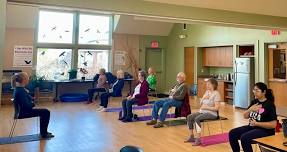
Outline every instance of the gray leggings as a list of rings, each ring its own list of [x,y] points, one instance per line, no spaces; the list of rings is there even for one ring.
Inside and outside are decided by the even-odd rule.
[[[209,113],[201,113],[197,112],[192,114],[191,114],[187,116],[187,122],[189,129],[193,129],[194,127],[194,123],[198,123],[197,124],[200,128],[201,124],[200,126],[201,123],[199,123],[203,120],[217,119],[217,116],[213,115]]]

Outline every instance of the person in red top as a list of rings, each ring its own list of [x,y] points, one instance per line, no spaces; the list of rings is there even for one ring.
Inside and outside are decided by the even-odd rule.
[[[132,105],[136,104],[140,106],[148,103],[148,96],[149,86],[147,81],[146,80],[146,72],[144,71],[139,71],[138,74],[138,79],[139,81],[134,90],[133,94],[130,95],[125,99],[122,101],[123,117],[118,120],[122,120],[124,122],[131,122],[133,114],[132,113]]]

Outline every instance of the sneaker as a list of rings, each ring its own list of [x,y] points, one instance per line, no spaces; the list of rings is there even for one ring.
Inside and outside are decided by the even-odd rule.
[[[40,135],[41,138],[44,139],[50,139],[54,137],[55,137],[52,133],[48,133],[44,135]]]
[[[127,123],[128,122],[132,122],[132,119],[128,119],[126,118],[122,120],[122,122]]]
[[[159,128],[164,127],[163,123],[161,122],[157,122],[153,127],[155,128]]]
[[[152,119],[152,120],[146,123],[146,125],[153,125],[157,124],[157,120]]]
[[[84,103],[86,104],[90,104],[94,101],[88,101],[86,102]]]
[[[107,110],[107,108],[102,108],[102,109],[97,112],[106,112]]]
[[[122,117],[117,120],[121,120],[121,121],[125,119],[125,117]]]
[[[97,109],[96,110],[96,111],[100,111],[105,107],[101,106]]]
[[[197,146],[201,145],[201,141],[200,138],[195,138],[195,142],[191,145],[193,146]]]
[[[195,139],[193,135],[192,135],[185,141],[183,142],[195,142]]]

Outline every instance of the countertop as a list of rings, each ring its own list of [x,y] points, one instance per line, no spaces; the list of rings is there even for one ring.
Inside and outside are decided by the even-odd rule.
[[[219,82],[222,82],[233,83],[233,81],[226,80],[220,79],[215,79]],[[205,76],[198,76],[198,79],[209,79],[211,77],[205,77],[207,76],[203,77]]]
[[[276,82],[287,83],[287,79],[280,79],[272,78],[274,79],[269,79],[269,82]]]

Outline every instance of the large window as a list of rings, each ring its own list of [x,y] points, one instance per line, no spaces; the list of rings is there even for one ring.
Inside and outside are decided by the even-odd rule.
[[[78,78],[84,76],[88,79],[92,79],[95,74],[97,73],[100,68],[104,68],[108,71],[109,63],[109,57],[111,46],[111,16],[107,15],[88,14],[76,12],[66,12],[46,10],[40,10],[39,15],[37,42],[37,60],[36,73],[40,76],[44,76],[48,80],[59,80],[68,79],[68,72],[73,68],[78,70]],[[79,69],[85,69],[88,73],[84,74]]]
[[[80,77],[84,76],[89,79],[92,79],[96,72],[97,73],[101,67],[102,68],[108,69],[108,50],[79,50],[78,61],[78,67],[81,68],[85,69],[88,73],[86,74],[80,73],[82,74],[77,76]]]
[[[53,49],[39,48],[38,50],[37,57],[37,61],[38,61],[36,70],[38,75],[45,76],[46,79],[51,80],[59,80],[68,78],[68,71],[71,67],[72,50],[70,49]]]
[[[72,13],[54,12],[44,11],[40,11],[39,16],[39,23],[38,38],[38,42],[41,43],[72,43],[73,27],[73,18],[74,14]]]

